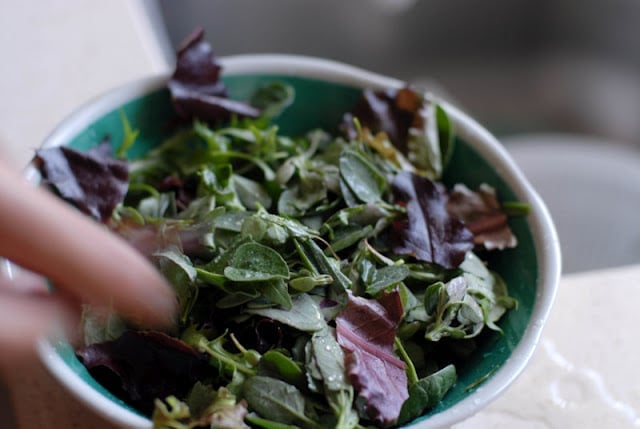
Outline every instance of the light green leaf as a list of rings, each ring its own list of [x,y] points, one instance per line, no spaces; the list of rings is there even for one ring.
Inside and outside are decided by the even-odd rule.
[[[278,279],[289,279],[289,270],[287,264],[279,253],[271,248],[255,242],[249,242],[238,247],[233,255],[233,259],[232,264],[224,269],[224,274],[228,279],[238,282],[249,282],[264,281]]]
[[[403,265],[392,265],[390,266],[386,266],[376,270],[373,275],[373,281],[366,288],[367,293],[374,296],[386,289],[403,281],[410,275],[410,269]]]
[[[281,82],[270,82],[269,84],[262,86],[256,90],[250,100],[251,105],[261,110],[261,117],[269,119],[276,117],[288,106],[292,103],[295,96],[295,89],[290,85],[285,84]]]
[[[197,278],[197,273],[190,259],[176,247],[171,247],[164,250],[160,251],[154,253],[154,256],[162,260],[166,259],[179,267],[186,275],[189,281],[193,281]]]
[[[287,283],[282,279],[275,279],[264,283],[259,286],[259,290],[262,294],[265,297],[274,303],[279,305],[283,308],[289,310],[292,308],[292,299],[288,291]]]
[[[332,235],[331,244],[331,251],[336,252],[340,252],[358,243],[362,240],[371,236],[374,228],[370,225],[363,227],[356,225],[348,225],[336,229]]]
[[[364,203],[371,203],[380,201],[382,194],[386,188],[387,184],[385,177],[375,169],[375,167],[362,155],[352,150],[347,149],[343,151],[339,161],[340,173],[342,179],[346,186],[358,200]]]
[[[440,402],[455,383],[457,379],[456,368],[452,365],[448,365],[437,372],[419,380],[419,381],[409,387],[409,397],[403,405],[398,420],[398,424],[404,424],[423,414],[428,409],[432,408]]]
[[[116,153],[116,157],[122,159],[126,158],[127,153],[134,144],[136,140],[139,135],[140,131],[139,129],[132,129],[131,125],[126,115],[125,111],[121,108],[120,114],[123,130],[123,140],[121,144]]]
[[[346,376],[344,352],[336,339],[333,330],[326,325],[323,329],[313,334],[306,347],[306,368],[310,387],[312,391],[320,385],[322,386],[322,392],[325,396],[334,414],[336,421],[333,427],[342,429],[353,428],[357,426],[359,419],[357,413],[353,407],[354,391]]]
[[[145,218],[152,219],[161,219],[167,217],[171,217],[175,216],[176,210],[175,193],[160,193],[156,195],[152,195],[141,200],[140,201],[137,208],[138,212]]]
[[[303,386],[304,380],[304,372],[300,364],[296,363],[288,356],[277,350],[269,350],[261,358],[259,366],[259,375],[274,374],[279,378],[288,383],[298,386]]]
[[[292,306],[290,310],[275,308],[253,309],[247,309],[246,313],[258,315],[278,321],[301,331],[310,332],[318,331],[324,327],[325,323],[318,305],[307,293],[301,293],[292,298]]]
[[[445,109],[440,104],[436,104],[436,118],[438,126],[438,135],[443,171],[447,166],[451,158],[455,144],[453,126]]]
[[[154,253],[159,262],[160,270],[173,287],[180,307],[181,319],[182,322],[186,321],[188,315],[197,299],[199,291],[198,287],[195,283],[197,276],[197,272],[190,259],[185,255],[176,247],[173,246],[164,250]]]
[[[88,304],[83,304],[82,309],[81,321],[83,336],[83,345],[88,346],[92,344],[115,340],[127,329],[126,324],[122,318],[118,316],[115,312],[109,311],[104,315]]]
[[[201,139],[205,141],[210,151],[224,151],[228,150],[229,140],[223,135],[219,133],[214,131],[204,122],[197,120],[194,122],[193,129],[196,135],[198,135]]]
[[[318,232],[304,225],[295,219],[291,219],[268,213],[265,209],[260,209],[245,220],[242,230],[242,234],[246,236],[250,236],[259,241],[276,244],[282,244],[291,238],[311,238],[320,236]]]
[[[490,329],[501,332],[501,329],[495,324],[504,314],[509,309],[514,307],[518,303],[509,297],[506,285],[502,279],[495,273],[491,272],[486,266],[483,261],[474,254],[470,252],[460,266],[463,271],[463,275],[468,284],[468,293],[477,303],[481,309],[483,316],[484,322]]]
[[[309,418],[305,415],[306,408],[306,399],[296,387],[283,381],[274,378],[262,376],[253,376],[246,380],[243,387],[243,396],[247,401],[250,409],[254,410],[264,418],[286,424],[302,424],[309,427],[317,428],[321,427],[320,425]]]
[[[234,174],[232,177],[232,182],[237,195],[240,200],[245,207],[250,210],[256,210],[260,207],[270,208],[272,201],[271,197],[264,187],[257,182],[240,175]]]
[[[322,176],[316,173],[310,173],[302,179],[300,183],[289,187],[281,194],[278,203],[278,211],[281,215],[288,216],[301,216],[317,204],[326,199],[327,195],[327,190]]]
[[[346,290],[351,288],[352,282],[345,274],[341,272],[338,261],[333,258],[326,256],[314,241],[310,239],[303,239],[301,240],[296,240],[296,248],[303,262],[308,265],[307,268],[311,271],[318,274],[325,274],[330,276],[334,280],[329,286],[329,294],[330,298],[341,304],[346,303],[347,297]]]
[[[306,365],[311,372],[317,374],[318,379],[324,384],[325,389],[333,391],[337,391],[350,389],[351,385],[347,382],[346,377],[344,358],[344,354],[333,333],[326,325],[322,330],[315,332],[312,336],[310,342],[310,346]]]
[[[422,114],[424,121],[424,125],[421,129],[415,128],[410,128],[407,144],[408,153],[407,158],[421,173],[433,180],[441,178],[443,170],[443,166],[436,109],[435,104],[425,104]]]

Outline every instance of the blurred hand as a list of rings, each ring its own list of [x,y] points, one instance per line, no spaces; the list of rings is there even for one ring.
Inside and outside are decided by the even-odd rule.
[[[110,306],[122,315],[135,323],[147,326],[169,326],[175,315],[178,306],[171,289],[154,267],[134,249],[103,226],[87,217],[47,192],[28,183],[0,162],[0,256],[10,260],[29,271],[19,270],[15,273],[8,273],[6,267],[0,267],[0,359],[5,360],[31,352],[36,340],[40,337],[68,329],[77,324],[80,302],[87,302],[95,305]],[[55,291],[49,291],[42,275],[55,283]]]

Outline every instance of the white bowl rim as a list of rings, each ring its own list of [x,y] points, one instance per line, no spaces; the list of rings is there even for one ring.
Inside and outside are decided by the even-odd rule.
[[[530,360],[539,341],[554,300],[561,272],[560,248],[556,231],[546,206],[505,149],[493,135],[463,111],[441,100],[455,127],[456,133],[495,167],[498,175],[509,184],[518,199],[530,203],[531,209],[528,221],[533,236],[538,266],[538,290],[530,322],[520,341],[506,362],[471,395],[449,408],[409,427],[417,429],[427,429],[447,427],[473,415],[494,400],[516,380]],[[404,86],[405,82],[332,60],[305,56],[282,54],[247,54],[220,58],[223,68],[223,75],[272,74],[314,78],[357,87],[388,88]],[[49,341],[41,340],[37,347],[40,358],[51,374],[77,398],[97,413],[121,427],[147,429],[152,427],[150,420],[117,405],[96,391],[67,366]],[[86,103],[65,119],[45,140],[42,147],[50,147],[64,144],[72,139],[90,123],[122,104],[164,86],[169,75],[160,75],[137,80],[114,89]],[[30,180],[37,180],[38,173],[32,167],[25,172]]]

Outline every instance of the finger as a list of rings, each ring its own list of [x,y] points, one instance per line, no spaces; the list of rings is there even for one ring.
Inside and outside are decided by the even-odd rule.
[[[12,264],[10,272],[3,272],[0,268],[0,292],[29,293],[49,293],[49,288],[47,284],[46,279],[41,276],[16,266]]]
[[[22,266],[50,278],[59,287],[84,300],[101,305],[110,305],[125,317],[137,323],[164,325],[171,323],[176,311],[176,302],[173,292],[158,271],[142,256],[122,239],[110,232],[102,225],[90,219],[44,190],[34,187],[0,167],[0,254]]]
[[[3,364],[21,359],[33,354],[36,341],[41,338],[73,332],[78,322],[79,313],[73,309],[68,301],[58,295],[37,295],[9,293],[0,293],[0,342],[3,346],[0,358]]]

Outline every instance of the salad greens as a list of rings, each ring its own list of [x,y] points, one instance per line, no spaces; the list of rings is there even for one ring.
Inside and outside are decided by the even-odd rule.
[[[141,330],[115,315],[101,318],[89,307],[85,308],[85,343],[76,354],[95,377],[116,395],[152,418],[156,428],[357,428],[370,425],[389,427],[406,423],[438,404],[456,381],[455,359],[447,351],[456,343],[468,348],[486,329],[499,331],[498,319],[515,304],[502,280],[479,258],[483,252],[517,245],[494,190],[485,184],[476,192],[461,184],[449,190],[439,181],[452,150],[454,131],[443,107],[409,87],[382,91],[364,90],[362,99],[334,130],[312,130],[301,136],[283,136],[271,120],[294,101],[294,89],[277,81],[264,86],[247,102],[228,99],[216,59],[199,30],[180,47],[175,74],[168,85],[182,127],[139,160],[114,159],[106,142],[86,154],[62,147],[39,150],[37,157],[45,181],[59,195],[122,236],[154,262],[174,288],[181,310],[174,330],[165,333]],[[123,155],[135,142],[136,134],[124,117],[126,140],[117,154]]]

